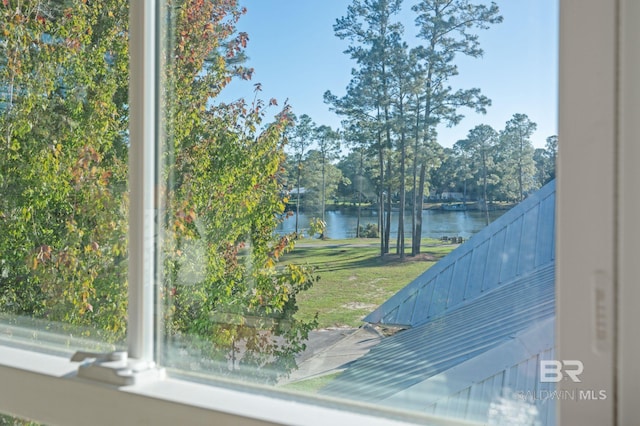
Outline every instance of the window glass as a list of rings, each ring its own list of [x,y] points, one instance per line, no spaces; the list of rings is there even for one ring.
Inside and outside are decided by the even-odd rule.
[[[44,342],[70,350],[82,346],[101,348],[95,342],[108,343],[107,348],[124,340],[126,326],[127,244],[127,177],[128,3],[120,0],[88,2],[79,1],[4,1],[0,8],[0,148],[0,339],[9,343],[35,342],[38,347],[46,346]]]
[[[367,403],[373,406],[482,421],[514,418],[545,423],[554,419],[553,380],[541,380],[540,369],[554,354],[554,274],[557,40],[557,6],[556,2],[388,1],[357,1],[342,3],[184,1],[167,3],[164,54],[164,132],[161,179],[163,343],[160,362],[181,372],[273,385],[275,389]]]

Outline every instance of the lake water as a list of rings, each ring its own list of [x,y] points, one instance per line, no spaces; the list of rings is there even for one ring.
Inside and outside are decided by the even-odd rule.
[[[455,211],[423,210],[423,225],[422,236],[434,238],[460,236],[467,239],[482,229],[486,224],[485,213],[478,211]],[[325,234],[329,238],[335,239],[352,238],[356,235],[357,212],[353,211],[327,211],[325,215],[327,226]],[[277,232],[282,234],[295,232],[295,213],[290,217],[284,220],[277,228]],[[298,229],[308,236],[309,220],[321,216],[318,214],[300,213]],[[375,211],[362,211],[360,225],[363,227],[370,223],[377,225],[379,219]],[[391,238],[397,237],[398,212],[392,212],[391,219],[392,223],[391,230]],[[405,219],[405,237],[410,238],[411,222],[411,216],[407,215]],[[506,211],[495,211],[490,213],[490,219],[494,220]]]

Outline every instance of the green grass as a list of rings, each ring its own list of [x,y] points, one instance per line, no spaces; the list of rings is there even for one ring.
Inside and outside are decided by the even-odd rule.
[[[334,373],[328,374],[322,376],[296,382],[286,384],[281,386],[282,389],[284,389],[296,392],[312,393],[316,393],[325,386],[340,375],[342,372],[338,372]]]
[[[301,240],[293,252],[286,256],[285,261],[313,266],[320,279],[312,288],[298,296],[299,307],[298,318],[309,321],[318,313],[319,328],[347,326],[356,327],[362,325],[362,319],[387,299],[413,280],[457,246],[443,245],[434,240],[426,241],[420,256],[416,258],[407,255],[403,261],[393,254],[380,258],[377,240],[365,239],[351,239],[349,240]]]

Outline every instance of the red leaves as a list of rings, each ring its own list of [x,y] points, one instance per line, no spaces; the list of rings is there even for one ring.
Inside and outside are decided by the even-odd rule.
[[[244,68],[241,73],[240,76],[243,80],[251,80],[251,78],[253,75],[253,68]]]
[[[90,146],[85,146],[80,150],[79,157],[72,170],[72,174],[74,183],[78,184],[89,178],[94,178],[98,172],[98,168],[93,164],[99,164],[102,159],[100,155],[94,147]],[[108,179],[111,175],[111,171],[105,171],[100,174],[101,181],[105,184],[107,183]]]
[[[174,218],[173,225],[174,231],[186,231],[187,225],[192,224],[196,221],[197,215],[195,211],[190,205],[189,201],[186,200],[182,202],[180,207],[176,210]],[[181,253],[177,254],[181,256]]]
[[[50,246],[44,244],[39,247],[38,247],[36,255],[36,260],[40,262],[41,263],[43,263],[51,259],[52,249]],[[33,262],[35,264],[38,262]]]
[[[207,22],[204,27],[205,35],[212,35],[214,30],[214,26],[212,22]]]
[[[291,248],[291,244],[292,242],[288,236],[283,236],[278,242],[271,253],[271,256],[277,260],[281,256],[287,251]]]
[[[237,38],[236,39],[242,48],[246,48],[247,47],[247,43],[249,39],[248,34],[245,32],[240,32]]]

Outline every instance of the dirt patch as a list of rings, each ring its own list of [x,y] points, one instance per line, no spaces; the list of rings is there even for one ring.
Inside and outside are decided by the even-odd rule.
[[[359,302],[350,302],[341,306],[345,308],[353,310],[359,310],[363,309],[372,310],[378,307],[374,304],[370,304]]]

